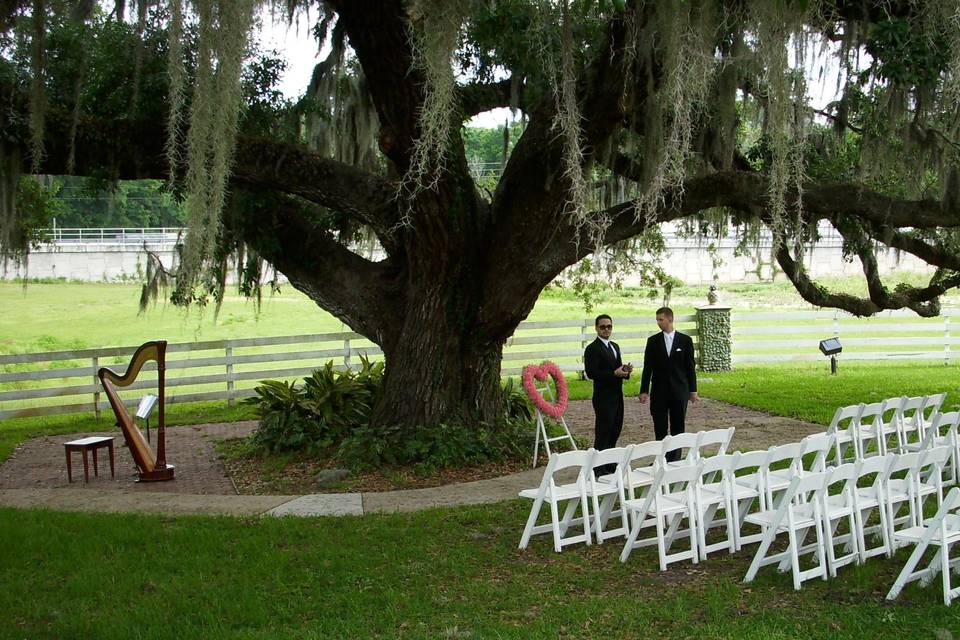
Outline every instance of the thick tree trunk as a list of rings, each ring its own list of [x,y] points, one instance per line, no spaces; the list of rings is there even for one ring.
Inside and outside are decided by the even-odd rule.
[[[494,422],[502,416],[502,406],[500,374],[503,342],[478,339],[471,328],[456,325],[444,320],[444,305],[451,301],[432,297],[412,304],[396,341],[384,346],[386,365],[384,384],[373,413],[373,424],[378,425],[402,425],[410,427],[443,423],[454,424],[474,424],[478,422]]]

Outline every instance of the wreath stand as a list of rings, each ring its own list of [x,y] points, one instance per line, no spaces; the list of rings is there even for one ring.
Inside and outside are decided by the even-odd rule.
[[[533,458],[533,469],[537,466],[539,446],[542,439],[548,458],[551,454],[550,443],[562,440],[569,440],[570,444],[574,450],[578,449],[575,441],[562,415],[556,419],[564,429],[564,434],[550,438],[546,429],[543,413],[539,409],[535,407],[536,415],[537,428]],[[545,383],[543,386],[537,386],[536,390],[551,404],[555,401],[553,392],[549,385]]]

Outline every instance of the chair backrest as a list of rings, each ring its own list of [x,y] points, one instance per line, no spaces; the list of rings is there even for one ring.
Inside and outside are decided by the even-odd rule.
[[[833,449],[836,436],[836,433],[821,433],[811,435],[806,437],[801,440],[801,464],[805,464],[803,459],[813,454],[813,458],[807,463],[806,471],[818,472],[823,471],[826,467],[827,458]]]
[[[701,458],[700,462],[702,466],[701,477],[707,477],[709,482],[716,479],[711,477],[718,472],[724,477],[732,471],[734,462],[737,454],[720,454]]]
[[[575,450],[551,454],[547,469],[551,469],[551,464],[553,473],[554,472],[573,467],[587,468],[591,466],[591,461],[597,451],[591,448],[586,450]]]
[[[888,470],[888,477],[891,477],[895,474],[904,471],[911,473],[915,472],[920,467],[921,455],[918,451],[905,454],[896,455]]]
[[[934,394],[926,396],[923,408],[923,413],[926,420],[934,413],[940,412],[947,393],[943,392],[938,394]]]
[[[901,408],[905,401],[905,397],[894,397],[883,401],[880,413],[880,421],[884,427],[890,427],[899,428],[899,422],[901,419]]]
[[[832,433],[848,431],[859,418],[864,404],[858,404],[837,408],[826,433]]]
[[[923,418],[923,408],[927,401],[927,396],[916,396],[914,397],[904,397],[901,406],[901,424],[905,432],[915,431],[919,429]]]
[[[685,433],[667,436],[663,441],[662,455],[674,451],[686,449],[688,451],[684,457],[692,462],[696,458],[699,440],[702,432],[695,433]]]
[[[958,423],[960,423],[960,412],[956,411],[938,414],[939,418],[936,425],[931,431],[941,437],[952,438],[957,436]]]
[[[896,454],[888,454],[884,456],[876,456],[861,460],[857,462],[857,477],[862,478],[874,474],[878,474],[877,480],[885,480],[890,468],[897,456]]]
[[[622,475],[634,445],[629,445],[625,447],[615,447],[602,450],[594,450],[593,456],[591,457],[590,468],[595,478],[595,472],[598,467],[609,465],[616,465],[617,468],[615,473]]]
[[[713,429],[700,432],[700,436],[697,447],[698,454],[702,457],[705,455],[711,455],[711,453],[704,451],[707,447],[717,446],[716,456],[725,454],[735,432],[735,428],[731,427],[724,429]]]
[[[659,487],[663,487],[681,483],[696,483],[702,474],[702,460],[689,465],[685,465],[670,467],[664,466],[659,469],[657,475],[659,479]],[[655,485],[652,490],[658,488],[655,480]]]
[[[770,447],[767,451],[766,465],[769,466],[785,460],[790,462],[790,465],[798,469],[800,465],[800,460],[802,453],[802,442],[796,442]]]
[[[873,402],[875,403],[864,404],[860,413],[856,421],[858,425],[869,425],[875,423],[882,414],[884,409],[884,402]]]
[[[952,449],[948,446],[940,446],[927,449],[919,453],[920,457],[919,468],[923,468],[935,464],[942,469],[943,465],[949,460],[952,454]]]
[[[754,470],[754,469],[759,471],[765,468],[768,452],[765,450],[755,450],[751,451],[734,453],[734,460],[733,471]]]
[[[858,463],[846,463],[833,468],[828,471],[827,486],[828,488],[838,483],[847,483],[854,481],[858,478]]]
[[[819,501],[826,489],[828,479],[830,471],[812,473],[793,477],[789,486],[782,494],[776,504],[773,526],[777,526],[783,519],[784,512],[791,503],[795,504],[803,502],[812,503],[819,505]]]

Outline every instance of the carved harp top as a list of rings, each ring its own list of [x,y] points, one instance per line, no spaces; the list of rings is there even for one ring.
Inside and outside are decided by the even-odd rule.
[[[102,381],[109,380],[113,385],[123,387],[127,386],[134,382],[142,368],[148,361],[157,361],[159,371],[163,371],[165,367],[165,357],[166,341],[152,341],[141,345],[134,354],[124,374],[119,375],[110,369],[105,367],[99,369],[98,374]]]
[[[134,354],[125,372],[121,375],[105,367],[98,369],[98,375],[124,436],[125,441],[139,469],[141,479],[172,479],[172,467],[167,466],[165,460],[164,429],[165,422],[164,409],[164,382],[166,341],[152,341],[141,345]],[[158,404],[157,447],[155,452],[139,430],[115,388],[128,386],[134,382],[145,364],[150,361],[156,361],[158,369]]]

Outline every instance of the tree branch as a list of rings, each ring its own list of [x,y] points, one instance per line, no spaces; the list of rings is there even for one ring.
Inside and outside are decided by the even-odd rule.
[[[247,218],[239,221],[239,231],[245,242],[287,277],[293,286],[306,294],[324,309],[332,313],[357,332],[381,345],[392,338],[383,332],[386,324],[381,319],[395,314],[404,289],[402,272],[391,259],[379,262],[371,262],[350,251],[328,231],[317,227],[307,209],[290,198],[284,203],[265,211],[255,219]]]
[[[516,95],[513,95],[515,81],[513,77],[498,82],[490,83],[472,83],[457,87],[458,101],[461,112],[461,119],[466,120],[480,113],[497,108],[515,107],[525,111],[527,106],[525,102],[525,86],[521,79],[516,80]]]

